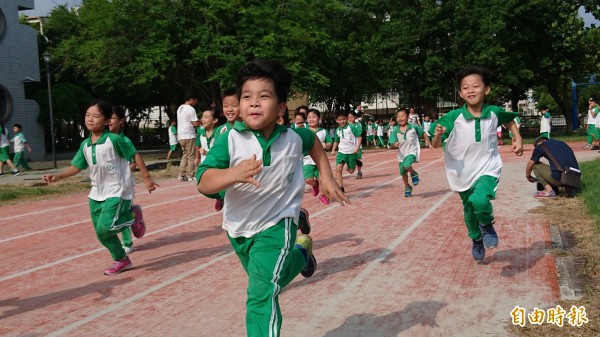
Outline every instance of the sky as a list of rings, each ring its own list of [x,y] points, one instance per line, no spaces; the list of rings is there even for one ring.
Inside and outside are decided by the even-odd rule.
[[[55,6],[66,4],[71,5],[77,5],[81,3],[81,0],[35,0],[35,10],[22,11],[23,14],[30,16],[46,16]],[[600,26],[600,21],[595,19],[591,13],[585,13],[583,8],[580,8],[579,15],[583,17],[586,27],[589,27],[591,23],[595,23],[597,27]]]

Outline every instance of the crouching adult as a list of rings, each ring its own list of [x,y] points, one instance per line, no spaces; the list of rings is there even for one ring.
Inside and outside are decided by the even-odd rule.
[[[529,182],[538,182],[538,192],[533,196],[543,198],[549,198],[556,197],[559,191],[559,187],[563,187],[566,196],[570,197],[574,196],[576,189],[561,182],[562,170],[567,167],[579,170],[579,166],[573,150],[564,142],[554,139],[549,139],[545,137],[538,137],[534,143],[534,150],[530,159],[526,167],[526,177]],[[539,161],[543,156],[548,162],[548,164]],[[532,172],[536,177],[532,177]]]

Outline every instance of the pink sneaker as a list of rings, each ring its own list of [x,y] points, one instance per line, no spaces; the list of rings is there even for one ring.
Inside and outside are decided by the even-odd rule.
[[[126,270],[132,269],[133,265],[129,257],[125,257],[124,259],[118,261],[114,261],[113,265],[104,271],[105,276],[106,275],[112,275],[117,274]]]
[[[139,205],[134,205],[130,208],[134,216],[134,222],[131,226],[131,229],[133,233],[136,238],[140,238],[143,237],[146,231],[146,227],[145,222],[143,218],[142,209]]]
[[[329,205],[330,203],[329,199],[324,195],[321,195],[319,198],[320,202],[324,205]]]
[[[551,192],[548,192],[544,190],[539,192],[535,194],[534,193],[534,197],[539,198],[555,198],[556,196],[556,194],[553,189]]]
[[[312,194],[313,196],[317,196],[319,193],[319,184],[318,180],[315,180],[316,185],[312,187]]]
[[[217,212],[222,210],[224,206],[224,202],[223,199],[219,199],[221,198],[217,199],[216,200],[214,208]]]

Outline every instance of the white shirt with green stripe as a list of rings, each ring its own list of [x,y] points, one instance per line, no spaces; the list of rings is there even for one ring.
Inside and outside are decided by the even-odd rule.
[[[223,213],[223,227],[231,237],[251,237],[277,224],[280,220],[292,217],[297,224],[301,202],[304,195],[304,179],[302,165],[303,153],[308,152],[314,144],[315,136],[313,132],[306,128],[292,129],[284,126],[276,125],[269,140],[265,139],[260,131],[252,130],[240,122],[236,122],[232,129],[220,136],[215,143],[204,162],[199,166],[196,180],[200,181],[202,174],[209,168],[223,169],[236,166],[242,161],[250,158],[255,154],[257,159],[264,161],[260,173],[255,177],[259,185],[237,183],[226,189]],[[217,197],[217,195],[206,195],[210,197]]]
[[[361,130],[354,126],[348,123],[344,128],[338,126],[336,130],[335,137],[335,142],[338,142],[338,151],[343,154],[351,154],[355,151],[357,144],[357,139],[361,134]]]
[[[129,162],[133,160],[137,150],[119,135],[111,133],[106,129],[99,139],[93,145],[90,137],[83,141],[71,164],[82,171],[89,167],[90,177],[92,186],[88,197],[96,201],[103,201],[111,197],[125,198],[132,187],[133,178],[129,166]]]
[[[330,137],[328,131],[327,133],[325,129],[319,127],[316,131],[313,131],[313,132],[318,140],[324,145],[328,143],[332,143],[331,137]],[[316,165],[316,164],[310,155],[306,155],[303,160],[303,165]]]
[[[14,145],[14,151],[15,153],[22,152],[25,150],[25,145],[24,145],[27,141],[24,135],[20,132],[17,132],[12,139],[12,141]]]
[[[415,162],[419,162],[420,154],[420,146],[419,139],[423,134],[423,130],[417,125],[411,124],[407,124],[407,128],[405,132],[400,129],[400,125],[396,125],[392,131],[390,139],[390,143],[398,142],[398,151],[397,156],[398,162],[402,162],[407,156],[412,155],[416,156]]]
[[[499,178],[501,174],[502,163],[498,148],[498,138],[496,132],[497,126],[510,122],[517,116],[517,112],[506,112],[501,107],[489,105],[483,105],[481,117],[476,118],[468,111],[466,105],[458,109],[450,111],[432,125],[429,132],[433,134],[438,123],[447,129],[441,138],[444,144],[445,168],[448,181],[452,190],[461,192],[468,190],[479,177],[486,175]]]
[[[202,129],[200,132],[199,130],[196,141],[196,146],[205,149],[208,153],[213,146],[217,135],[216,129],[213,129],[213,130],[210,137],[207,136],[206,129]],[[200,154],[200,163],[201,163],[205,160],[207,155]]]

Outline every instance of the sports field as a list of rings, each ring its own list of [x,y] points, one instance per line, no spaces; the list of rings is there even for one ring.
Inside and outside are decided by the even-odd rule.
[[[334,203],[325,207],[306,189],[303,206],[309,210],[318,268],[312,279],[296,278],[280,296],[283,319],[282,336],[506,336],[514,307],[549,309],[560,297],[558,278],[553,256],[547,252],[551,246],[550,232],[545,219],[528,214],[529,210],[542,204],[532,197],[536,185],[526,182],[523,170],[533,147],[527,144],[522,158],[511,154],[508,146],[500,147],[504,165],[497,199],[493,203],[500,243],[496,249],[488,251],[484,263],[476,263],[471,256],[471,243],[462,219],[462,206],[458,195],[448,190],[441,149],[421,151],[421,162],[414,165],[422,180],[410,198],[405,198],[394,150],[365,151],[364,180],[345,175],[345,187],[352,204],[344,208]],[[213,211],[214,201],[199,194],[192,183],[170,180],[159,181],[161,187],[150,195],[138,185],[136,202],[142,206],[148,229],[145,237],[134,241],[137,251],[130,255],[135,269],[113,276],[104,276],[102,271],[112,263],[109,252],[97,242],[90,219],[86,193],[0,207],[0,249],[3,258],[0,267],[0,336],[245,336],[245,306],[247,278],[220,226],[222,215]],[[579,150],[582,144],[572,144],[580,160],[598,157],[596,152]]]

